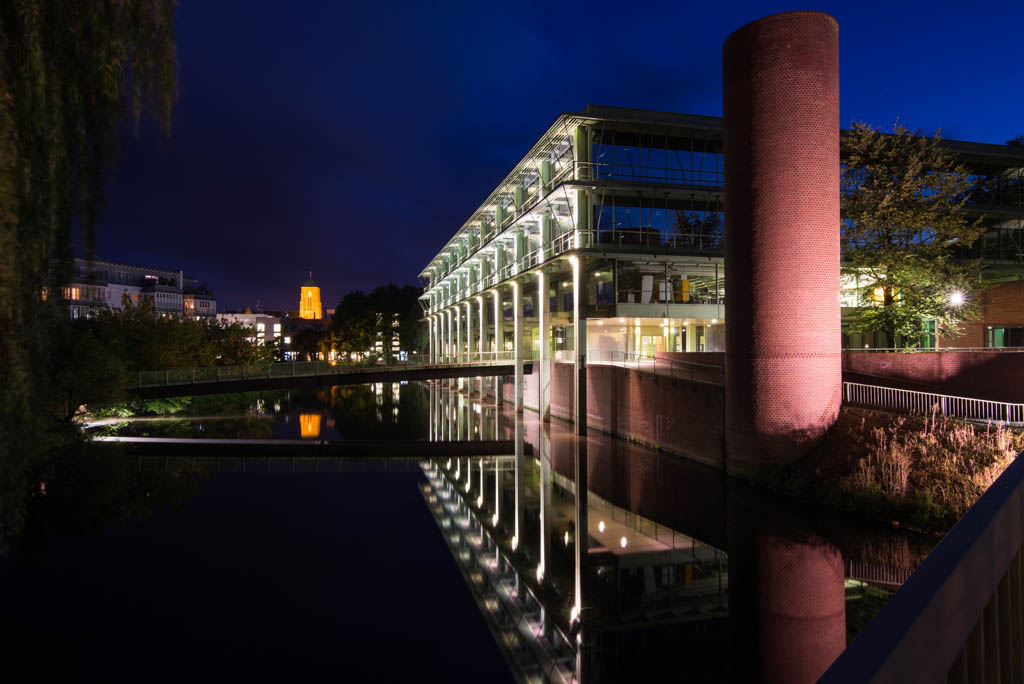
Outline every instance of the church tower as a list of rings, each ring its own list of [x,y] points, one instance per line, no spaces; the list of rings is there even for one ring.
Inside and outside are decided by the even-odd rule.
[[[320,290],[313,280],[310,272],[309,277],[301,288],[300,295],[300,303],[299,312],[300,318],[307,319],[322,319],[322,309],[320,295]]]

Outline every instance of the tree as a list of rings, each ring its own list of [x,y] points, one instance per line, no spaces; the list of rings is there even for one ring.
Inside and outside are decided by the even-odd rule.
[[[0,472],[17,454],[19,462],[29,457],[40,433],[48,430],[55,324],[61,287],[70,265],[73,247],[73,218],[79,223],[86,246],[92,248],[97,217],[101,208],[104,172],[113,157],[120,122],[137,126],[143,110],[151,114],[165,132],[169,131],[171,108],[176,95],[177,68],[173,35],[174,0],[6,0],[0,4],[0,246],[0,387]]]
[[[857,281],[862,303],[851,321],[850,331],[867,334],[884,331],[891,345],[916,339],[927,331],[928,321],[935,321],[937,334],[956,335],[964,322],[975,313],[981,289],[981,262],[960,258],[981,234],[980,220],[970,221],[962,210],[971,189],[970,173],[942,146],[939,135],[930,138],[896,124],[891,134],[884,134],[865,124],[855,124],[843,141],[846,165],[842,172],[842,272]]]
[[[372,304],[368,296],[359,289],[344,295],[337,306],[329,328],[332,343],[337,351],[348,353],[365,353],[373,348],[376,337],[376,323]]]
[[[318,352],[321,352],[321,339],[324,333],[310,328],[306,328],[298,331],[292,335],[292,350],[306,361],[312,360],[316,360]]]
[[[1009,140],[1007,140],[1005,144],[1007,145],[1019,147],[1024,147],[1024,134],[1020,134]]]

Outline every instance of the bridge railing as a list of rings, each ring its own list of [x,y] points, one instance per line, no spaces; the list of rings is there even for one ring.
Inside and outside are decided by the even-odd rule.
[[[628,352],[600,350],[589,350],[587,358],[588,363],[614,365],[633,369],[639,372],[645,372],[667,377],[695,382],[719,385],[724,384],[724,368],[718,366]],[[565,360],[572,360],[570,351]]]
[[[1024,424],[1024,404],[1017,404],[978,399],[849,382],[843,382],[843,401],[848,404],[890,410],[927,414],[935,411],[944,416],[951,416],[969,419],[1019,425]]]
[[[818,684],[912,682],[1024,682],[1024,459],[1021,453],[973,506],[822,676]]]
[[[289,362],[195,368],[182,368],[139,372],[136,387],[141,388],[175,385],[212,383],[229,381],[334,375],[357,372],[383,372],[403,368],[454,367],[484,365],[504,365],[514,362],[514,353],[509,351],[493,352],[476,352],[464,354],[458,361],[454,356],[432,360],[426,356],[406,361],[387,363],[380,363],[376,361],[334,363],[327,361]]]

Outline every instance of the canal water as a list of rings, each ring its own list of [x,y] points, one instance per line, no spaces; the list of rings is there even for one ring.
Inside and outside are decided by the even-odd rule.
[[[690,459],[658,452],[593,431],[583,441],[557,418],[548,424],[459,390],[456,381],[340,387],[321,392],[279,392],[196,399],[182,418],[107,423],[89,428],[95,435],[140,438],[51,464],[35,483],[23,532],[0,559],[0,580],[6,588],[3,651],[44,675],[106,681],[270,677],[302,680],[328,673],[346,680],[570,681],[578,670],[586,681],[812,681],[857,633],[931,549],[936,539],[863,523],[775,498],[731,480],[702,453]],[[576,496],[574,472],[584,457],[588,484],[585,506]],[[577,520],[586,525],[584,564],[576,568]],[[179,439],[170,446],[145,443],[145,438]]]

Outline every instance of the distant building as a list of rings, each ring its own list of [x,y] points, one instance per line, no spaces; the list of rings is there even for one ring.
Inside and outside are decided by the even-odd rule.
[[[183,296],[184,315],[198,319],[215,318],[217,314],[216,298],[205,286],[194,281],[186,281]]]
[[[300,292],[300,300],[299,317],[303,319],[309,319],[318,320],[323,318],[320,294],[320,290],[313,280],[310,272],[309,278],[302,286]]]
[[[103,309],[120,310],[125,297],[134,305],[145,299],[152,301],[154,312],[161,315],[186,315],[186,292],[193,292],[190,315],[202,317],[216,315],[216,299],[210,291],[196,281],[185,279],[181,270],[171,270],[76,258],[73,262],[73,272],[70,280],[63,290],[63,296],[69,317],[76,318],[93,314]]]
[[[237,324],[251,329],[253,333],[250,339],[260,342],[272,341],[282,337],[282,323],[280,317],[263,313],[253,313],[251,309],[247,308],[244,312],[228,312],[216,314],[216,321],[228,324]],[[285,337],[281,344],[290,346],[290,337]]]

